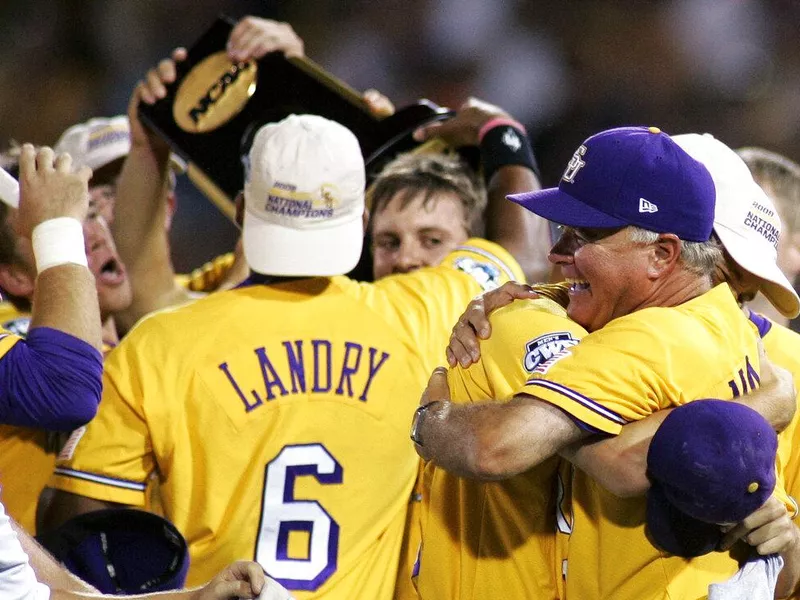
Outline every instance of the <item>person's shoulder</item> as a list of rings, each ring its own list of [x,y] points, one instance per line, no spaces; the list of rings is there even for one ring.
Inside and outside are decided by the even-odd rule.
[[[489,316],[489,320],[492,326],[493,335],[523,330],[530,331],[551,331],[555,329],[564,330],[574,333],[582,337],[586,332],[581,326],[568,318],[565,308],[558,302],[543,296],[537,298],[517,300],[508,305],[498,309]]]
[[[498,244],[481,238],[470,238],[446,256],[438,268],[448,268],[465,273],[475,279],[484,291],[500,285],[506,281],[525,281],[524,272],[514,257],[504,248]]]
[[[800,333],[757,314],[753,314],[751,318],[761,334],[766,352],[768,357],[775,360],[782,366],[800,369]]]

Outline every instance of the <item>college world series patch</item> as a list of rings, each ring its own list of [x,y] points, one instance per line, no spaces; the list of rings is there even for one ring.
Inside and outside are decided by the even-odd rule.
[[[478,261],[470,257],[460,257],[453,262],[455,268],[469,275],[475,279],[484,291],[491,290],[499,286],[501,274],[499,269],[495,266],[487,262]]]
[[[571,333],[567,332],[555,332],[540,336],[526,343],[526,350],[523,362],[523,366],[527,372],[532,373],[537,367],[551,359],[563,351],[577,344],[579,340],[573,337]]]

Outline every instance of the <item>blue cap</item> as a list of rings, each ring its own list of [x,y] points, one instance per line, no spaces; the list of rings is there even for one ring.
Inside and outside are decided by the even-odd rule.
[[[757,412],[742,404],[718,400],[698,400],[674,409],[658,429],[649,448],[647,459],[651,488],[648,493],[647,520],[648,533],[652,542],[667,552],[683,556],[698,556],[715,549],[722,536],[718,524],[739,522],[764,504],[772,493],[776,483],[775,459],[777,450],[777,435],[767,421]]]
[[[704,242],[710,239],[714,220],[715,190],[712,176],[701,163],[693,159],[666,134],[656,127],[624,127],[604,131],[589,138],[578,148],[568,165],[557,188],[512,195],[507,197],[545,219],[572,227],[613,228],[631,225],[659,233],[672,233],[685,241]]]
[[[71,519],[52,532],[36,537],[40,544],[73,573],[105,594],[136,594],[183,588],[189,565],[188,547],[184,538],[170,522],[157,515],[136,509],[104,509],[83,514]]]

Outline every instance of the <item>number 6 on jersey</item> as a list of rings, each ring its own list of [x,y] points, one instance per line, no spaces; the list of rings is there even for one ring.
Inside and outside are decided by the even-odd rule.
[[[261,517],[256,545],[255,560],[260,563],[268,574],[290,590],[316,590],[336,571],[338,550],[339,526],[320,504],[313,500],[295,500],[294,495],[295,479],[299,476],[313,476],[320,484],[341,484],[343,480],[343,468],[322,444],[286,445],[275,458],[266,465]],[[306,532],[309,537],[307,558],[293,558],[289,556],[289,538],[291,532]]]

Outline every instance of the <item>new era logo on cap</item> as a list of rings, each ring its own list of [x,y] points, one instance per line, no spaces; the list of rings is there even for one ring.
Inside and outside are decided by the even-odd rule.
[[[639,213],[654,213],[659,211],[657,205],[643,198],[639,198]]]
[[[658,233],[672,233],[684,241],[705,242],[710,239],[714,218],[715,187],[711,175],[703,165],[688,154],[657,127],[623,127],[604,131],[585,140],[572,157],[557,187],[508,196],[529,210],[548,220],[572,227],[613,228],[634,226]]]

